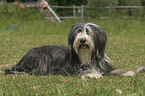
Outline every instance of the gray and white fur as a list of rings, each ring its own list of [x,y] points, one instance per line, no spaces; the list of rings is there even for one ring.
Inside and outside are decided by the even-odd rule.
[[[127,76],[131,76],[135,75],[135,72],[131,71],[121,70],[115,70],[112,66],[108,65],[112,62],[110,60],[105,53],[105,48],[107,40],[107,35],[101,27],[95,24],[91,23],[78,23],[74,25],[73,25],[70,31],[68,38],[68,46],[59,46],[51,45],[43,46],[31,49],[25,56],[24,55],[20,61],[19,61],[17,65],[15,65],[10,69],[6,69],[5,72],[7,74],[25,73],[32,74],[44,75],[51,74],[55,75],[56,74],[69,75],[73,75],[81,77],[85,77],[96,78],[103,77],[103,75],[112,75],[110,74],[116,75]]]

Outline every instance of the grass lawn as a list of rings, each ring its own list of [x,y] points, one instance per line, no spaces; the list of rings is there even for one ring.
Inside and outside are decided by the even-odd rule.
[[[4,75],[2,71],[7,68],[10,68],[18,62],[24,54],[25,55],[31,48],[46,45],[68,45],[68,40],[67,42],[69,32],[72,25],[76,23],[85,22],[90,22],[95,23],[101,26],[105,31],[108,35],[108,40],[106,48],[106,53],[111,60],[114,67],[118,69],[131,70],[135,71],[142,66],[145,66],[145,19],[112,19],[112,18],[104,20],[87,20],[83,21],[79,20],[63,20],[62,23],[55,22],[51,22],[47,20],[23,20],[13,17],[5,19],[5,17],[0,18],[0,96],[145,96],[145,73],[137,74],[133,77],[108,76],[104,76],[103,78],[96,79],[92,79],[88,78],[84,79],[73,76],[63,76],[59,75],[51,76],[53,75],[43,76],[39,76],[24,74],[8,75]],[[11,28],[8,26],[15,26],[15,28]]]

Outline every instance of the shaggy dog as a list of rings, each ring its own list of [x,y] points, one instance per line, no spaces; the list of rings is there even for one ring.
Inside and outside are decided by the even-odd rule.
[[[95,24],[91,23],[80,23],[73,25],[70,31],[68,39],[68,43],[69,45],[67,47],[63,46],[55,46],[53,45],[43,46],[31,49],[18,63],[17,65],[13,66],[10,70],[6,68],[5,72],[6,74],[25,73],[42,75],[53,74],[72,75],[83,77],[97,78],[101,77],[106,74],[114,74],[118,75],[131,76],[135,74],[133,71],[118,70],[114,70],[114,68],[108,64],[111,63],[111,62],[105,53],[105,49],[107,38],[107,36],[103,29],[99,26]]]

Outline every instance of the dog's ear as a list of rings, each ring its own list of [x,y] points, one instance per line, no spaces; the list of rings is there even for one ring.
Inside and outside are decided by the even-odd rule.
[[[68,38],[68,43],[72,45],[74,41],[76,34],[76,29],[84,24],[82,23],[76,23],[78,24],[74,24],[71,28]]]
[[[105,31],[101,32],[103,30],[99,30],[100,32],[98,35],[98,39],[99,43],[98,45],[99,45],[97,49],[97,57],[99,58],[103,58],[104,56],[106,43],[107,41],[107,36],[105,32],[103,32]]]
[[[74,29],[75,25],[73,25],[70,31],[68,38],[68,45],[70,57],[72,58],[74,54],[73,44],[75,37],[75,30]]]
[[[76,29],[84,24],[82,23],[76,23],[78,24],[74,24],[71,29],[69,34],[68,39],[69,51],[74,53],[74,51],[77,55],[77,53],[75,49],[73,49],[73,44],[76,37]]]
[[[73,29],[74,26],[73,26],[70,31],[68,38],[68,43],[69,47],[68,45],[69,51],[69,53],[72,54],[73,52],[72,53],[73,49],[73,44],[75,36],[74,33],[75,35],[75,33]]]
[[[74,24],[76,25],[73,25],[70,31],[68,38],[68,43],[71,49],[72,46],[73,48],[73,44],[75,37],[75,27],[78,25]]]
[[[96,55],[98,60],[99,59],[100,59],[104,57],[105,48],[107,40],[107,35],[101,27],[95,24],[91,23],[87,23],[91,28],[93,32],[94,35],[93,36],[94,41],[93,39],[95,47],[95,51],[94,55]]]

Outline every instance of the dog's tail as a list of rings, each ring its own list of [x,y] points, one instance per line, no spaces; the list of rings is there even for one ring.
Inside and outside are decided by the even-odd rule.
[[[115,75],[128,76],[134,76],[136,73],[133,71],[121,70],[117,69],[119,70],[113,70],[108,73],[110,75]],[[142,67],[136,70],[138,71],[135,72],[139,73],[141,73],[145,72],[145,66]]]
[[[9,69],[5,69],[4,72],[6,74],[15,74],[24,73],[26,72],[22,72],[14,71]]]
[[[142,73],[145,72],[145,66],[142,67],[137,70],[138,73]]]
[[[115,75],[128,76],[134,76],[135,74],[135,72],[133,71],[121,70],[117,69],[119,70],[113,70],[107,74],[111,75]]]

